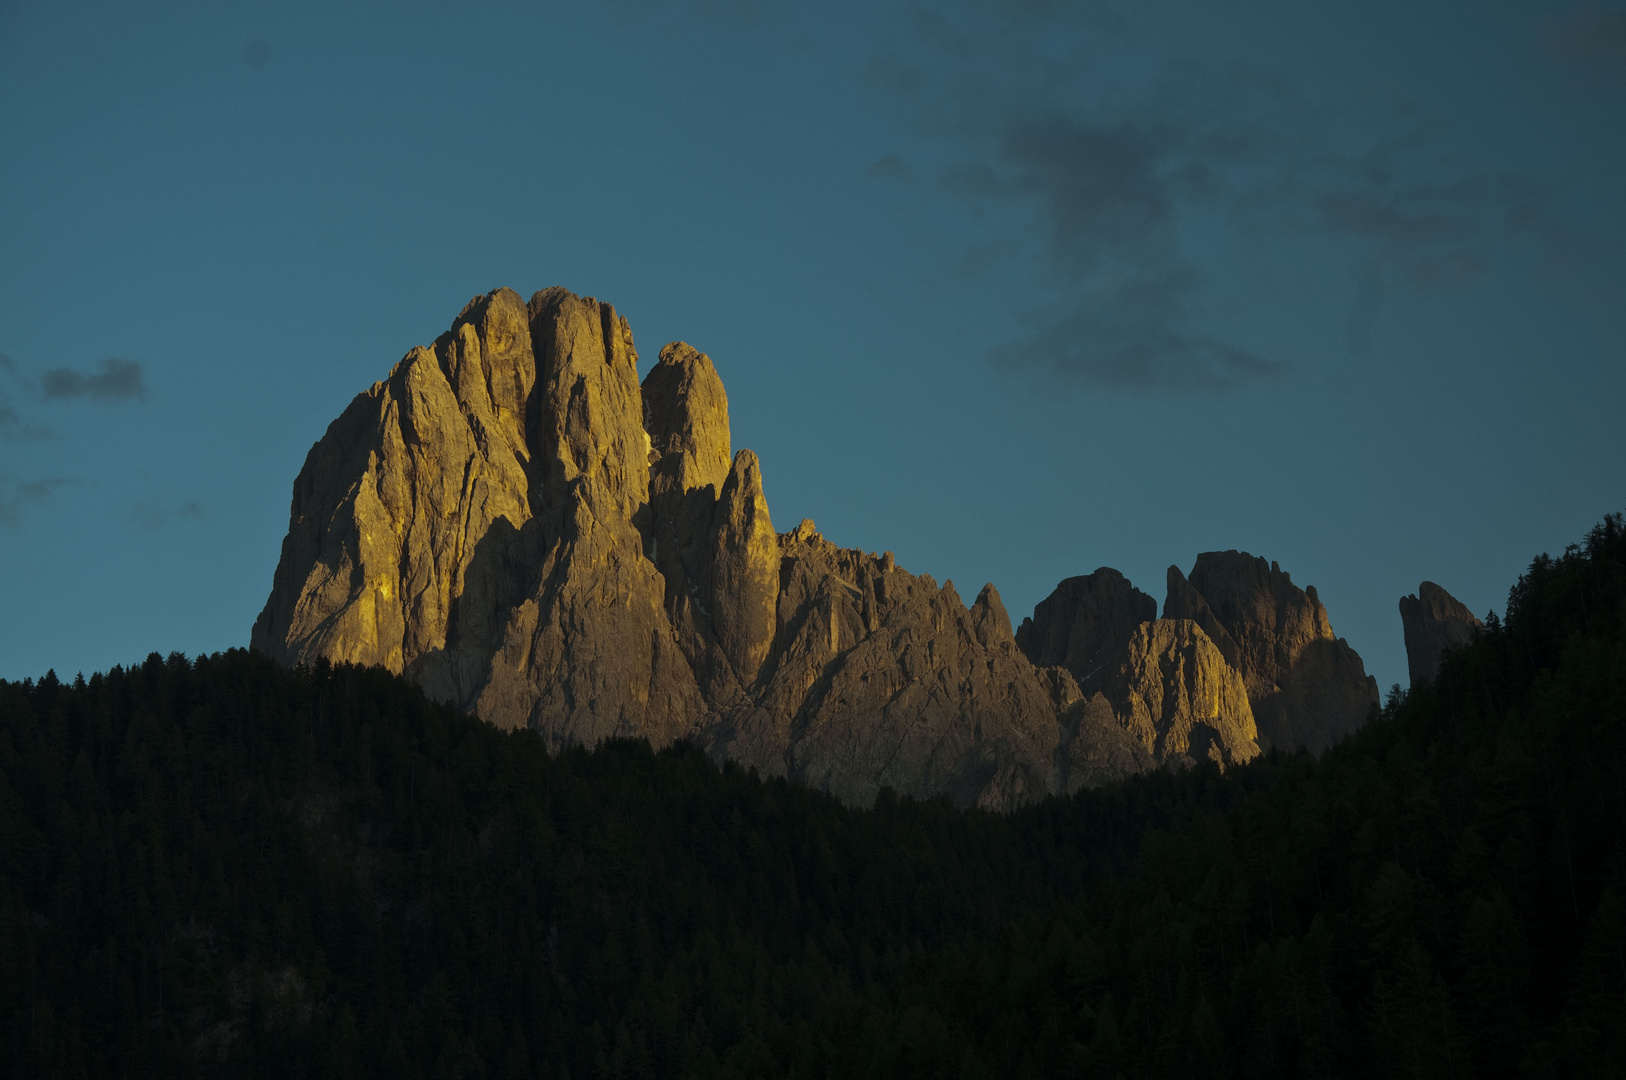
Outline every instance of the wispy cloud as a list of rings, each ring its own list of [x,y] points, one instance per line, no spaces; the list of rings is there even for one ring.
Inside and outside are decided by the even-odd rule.
[[[57,490],[74,482],[70,478],[50,477],[19,481],[0,473],[0,527],[15,528],[20,524],[26,511],[32,507],[50,500]]]
[[[27,387],[19,375],[16,363],[11,356],[0,351],[0,442],[10,442],[14,440],[37,441],[51,436],[50,430],[24,416],[13,403],[13,391]]]
[[[909,182],[915,179],[914,169],[905,158],[897,154],[888,154],[878,159],[866,168],[865,174],[868,178],[904,182]]]
[[[146,398],[147,391],[140,362],[109,357],[101,362],[99,371],[87,375],[66,367],[49,370],[41,375],[39,381],[42,397],[46,400],[73,400],[86,398],[97,401],[126,401]]]
[[[163,496],[155,496],[148,499],[138,500],[131,505],[130,519],[138,527],[149,530],[157,530],[175,520],[194,520],[203,518],[205,514],[203,506],[195,500],[186,500],[177,504]]]

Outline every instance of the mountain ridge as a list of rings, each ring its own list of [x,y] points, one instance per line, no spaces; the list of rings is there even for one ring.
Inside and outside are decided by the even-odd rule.
[[[774,530],[756,454],[732,447],[726,391],[709,356],[682,342],[668,344],[641,383],[631,327],[612,305],[553,286],[525,300],[506,288],[473,298],[432,346],[411,349],[383,380],[358,396],[313,447],[294,485],[289,531],[251,644],[286,664],[322,659],[382,665],[501,728],[535,727],[552,746],[645,737],[657,748],[687,738],[711,752],[867,805],[881,788],[1003,810],[1145,769],[1195,760],[1245,761],[1267,745],[1326,747],[1377,706],[1377,690],[1346,643],[1332,637],[1324,608],[1271,565],[1240,606],[1227,600],[1230,579],[1255,564],[1200,556],[1192,574],[1220,599],[1225,614],[1158,606],[1109,567],[1096,572],[1102,590],[1056,594],[1016,630],[991,583],[968,605],[950,583],[901,569],[893,557],[835,546],[809,520],[783,534]]]

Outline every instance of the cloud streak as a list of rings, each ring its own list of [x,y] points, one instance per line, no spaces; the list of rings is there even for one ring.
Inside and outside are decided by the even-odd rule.
[[[130,520],[140,528],[153,531],[160,529],[173,520],[194,520],[204,518],[204,509],[197,501],[188,500],[175,507],[163,496],[137,501],[131,505]]]
[[[125,359],[109,358],[101,362],[99,371],[87,375],[66,367],[49,370],[41,375],[39,382],[42,398],[47,401],[87,399],[98,401],[126,401],[143,399],[148,395],[140,362]]]
[[[21,522],[26,511],[32,507],[50,500],[58,489],[74,482],[68,478],[50,477],[24,481],[15,481],[8,476],[0,475],[0,527],[15,529]]]

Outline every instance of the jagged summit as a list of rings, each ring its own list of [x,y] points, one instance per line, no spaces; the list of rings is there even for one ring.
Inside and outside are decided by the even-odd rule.
[[[288,535],[251,644],[287,664],[324,658],[380,665],[413,678],[430,694],[503,727],[532,727],[555,747],[631,735],[660,746],[684,737],[724,756],[867,805],[881,788],[1003,809],[1164,763],[1248,760],[1258,747],[1251,649],[1294,671],[1303,647],[1262,642],[1246,620],[1230,625],[1235,604],[1201,557],[1187,589],[1216,590],[1210,608],[1156,620],[1156,604],[1109,568],[1064,583],[1017,632],[991,584],[968,607],[951,584],[904,571],[892,556],[836,547],[807,520],[783,535],[774,531],[756,454],[731,447],[727,396],[711,358],[682,342],[669,343],[640,385],[632,330],[611,305],[553,287],[524,300],[507,288],[473,298],[434,345],[411,349],[385,379],[356,397],[311,450],[294,485]],[[1331,635],[1312,589],[1306,613],[1315,643]],[[1264,579],[1279,608],[1285,592]]]
[[[1416,594],[1403,596],[1399,602],[1408,661],[1410,685],[1414,687],[1433,680],[1438,674],[1441,660],[1446,650],[1468,644],[1484,626],[1469,608],[1436,583],[1423,580]]]
[[[1164,617],[1188,619],[1198,624],[1243,678],[1255,716],[1261,748],[1324,750],[1363,723],[1380,699],[1375,679],[1366,674],[1360,656],[1335,633],[1313,585],[1300,590],[1277,563],[1236,550],[1200,553],[1189,577],[1170,566]]]

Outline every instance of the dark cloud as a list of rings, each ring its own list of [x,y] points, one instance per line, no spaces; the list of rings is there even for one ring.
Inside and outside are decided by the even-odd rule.
[[[246,43],[243,49],[243,61],[252,69],[263,69],[269,64],[272,57],[272,51],[268,43],[262,40],[256,39]]]
[[[1172,214],[1175,200],[1170,173],[1180,171],[1174,148],[1178,133],[1147,129],[1128,121],[1102,126],[1067,117],[1013,118],[1002,133],[999,149],[1006,167],[1002,180],[989,173],[979,181],[984,193],[1030,199],[1044,224],[1048,258],[1059,272],[1072,277],[1088,274],[1105,259],[1138,263],[1166,260],[1174,250]]]
[[[39,379],[42,396],[46,400],[70,400],[88,398],[98,401],[124,401],[146,398],[147,391],[140,363],[132,360],[110,358],[102,361],[99,372],[87,375],[64,367],[45,372]]]
[[[1176,267],[1162,274],[1128,276],[1092,286],[1065,309],[1040,313],[1034,333],[993,349],[991,360],[997,368],[1024,373],[1043,388],[1167,394],[1222,393],[1255,382],[1281,377],[1287,366],[1235,344],[1189,329],[1189,299],[1199,280],[1190,267]]]
[[[1581,3],[1560,17],[1550,20],[1543,25],[1543,42],[1549,54],[1559,61],[1574,64],[1595,64],[1626,70],[1626,8],[1607,7],[1594,3]]]
[[[34,480],[14,481],[8,476],[0,474],[0,527],[16,528],[29,508],[49,500],[57,489],[72,483],[68,478],[48,477]]]

